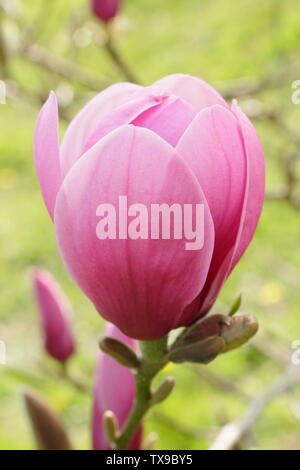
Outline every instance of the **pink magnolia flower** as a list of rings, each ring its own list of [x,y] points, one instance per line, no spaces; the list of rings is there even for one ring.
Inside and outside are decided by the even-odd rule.
[[[120,0],[92,0],[92,10],[95,16],[104,22],[108,22],[114,18],[117,14],[120,6]]]
[[[262,149],[254,128],[235,101],[231,108],[214,89],[200,79],[184,75],[173,75],[164,78],[153,85],[145,88],[130,84],[114,85],[94,98],[77,116],[70,125],[60,147],[58,139],[58,118],[56,98],[53,92],[42,109],[36,126],[35,145],[36,167],[45,203],[54,222],[60,251],[65,263],[74,279],[104,317],[116,325],[127,335],[139,339],[150,340],[162,337],[173,328],[191,324],[209,311],[225,281],[251,241],[261,212],[264,195],[264,162]],[[201,204],[204,209],[204,245],[200,250],[185,250],[186,239],[126,239],[122,238],[99,240],[95,231],[100,218],[96,210],[103,202],[118,207],[119,196],[127,196],[128,205],[139,203],[149,208],[153,204]]]
[[[96,372],[96,380],[94,392],[94,398],[92,420],[92,434],[93,448],[96,450],[111,450],[110,446],[107,440],[103,426],[103,415],[105,411],[112,411],[117,417],[119,427],[122,428],[126,421],[132,407],[135,396],[135,387],[134,378],[131,370],[119,364],[109,355],[102,353],[99,356]],[[137,350],[137,343],[123,334],[114,325],[108,325],[106,332],[106,336],[114,337],[127,344]],[[138,450],[141,444],[142,428],[140,427],[129,446],[129,450]]]
[[[35,293],[41,316],[42,329],[44,337],[45,348],[48,354],[58,361],[64,362],[68,360],[75,350],[75,342],[70,323],[70,306],[59,286],[53,278],[47,271],[37,269],[34,273],[34,283]]]

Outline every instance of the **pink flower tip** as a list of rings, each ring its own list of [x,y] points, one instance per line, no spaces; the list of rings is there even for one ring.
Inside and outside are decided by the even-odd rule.
[[[70,317],[70,306],[68,301],[60,287],[51,275],[46,270],[36,269],[33,274],[33,281],[35,294],[41,317],[41,326],[44,339],[44,346],[47,353],[56,360],[61,362],[65,362],[72,356],[75,351],[75,341],[71,326]]]
[[[110,21],[114,18],[115,18],[118,13],[120,5],[120,0],[92,0],[92,9],[93,13],[97,18],[106,23]]]

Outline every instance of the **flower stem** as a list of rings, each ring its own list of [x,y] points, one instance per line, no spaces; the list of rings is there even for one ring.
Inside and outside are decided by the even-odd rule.
[[[135,75],[124,60],[116,46],[111,27],[108,24],[105,29],[106,35],[104,46],[108,54],[111,58],[126,80],[133,83],[139,83],[139,82]]]
[[[132,410],[119,438],[116,440],[116,449],[123,450],[127,449],[137,430],[140,424],[142,419],[150,408],[151,392],[151,382],[158,372],[166,365],[167,337],[162,338],[162,339],[154,341],[144,341],[140,342],[142,357],[141,364],[135,375],[136,391],[136,398]]]

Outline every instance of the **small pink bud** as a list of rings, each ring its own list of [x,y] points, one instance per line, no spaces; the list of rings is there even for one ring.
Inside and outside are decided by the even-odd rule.
[[[107,432],[104,428],[104,416],[108,411],[112,413],[117,422],[120,429],[124,426],[132,407],[135,397],[135,384],[132,370],[118,363],[109,355],[104,353],[100,353],[96,370],[96,379],[94,391],[94,397],[92,423],[92,432],[93,448],[96,450],[111,450],[111,446],[108,441]],[[106,330],[105,335],[114,338],[127,344],[134,349],[137,349],[137,342],[124,335],[114,325],[110,324]],[[129,450],[140,450],[142,429],[140,427],[129,446]]]
[[[41,323],[44,336],[44,342],[45,348],[48,354],[58,361],[65,362],[75,352],[75,342],[70,323],[70,306],[67,299],[54,279],[47,271],[37,269],[34,273],[34,283],[35,293],[41,316]]]
[[[120,5],[120,0],[92,0],[92,10],[95,16],[105,23],[110,21],[117,15]]]

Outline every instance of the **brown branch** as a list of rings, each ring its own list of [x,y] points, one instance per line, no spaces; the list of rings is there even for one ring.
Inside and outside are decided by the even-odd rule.
[[[228,424],[223,427],[209,450],[235,450],[251,430],[258,419],[272,400],[293,388],[294,386],[299,385],[300,379],[300,366],[291,365],[286,370],[281,377],[268,387],[255,398],[250,403],[247,410],[241,418]]]
[[[266,333],[261,333],[254,338],[250,346],[250,347],[254,348],[262,354],[273,363],[277,365],[281,369],[285,370],[290,363],[290,350],[277,341],[271,333],[265,332]]]
[[[68,80],[77,82],[86,87],[95,91],[100,91],[110,85],[111,83],[107,77],[103,76],[100,77],[92,72],[81,67],[66,59],[55,55],[39,44],[34,44],[32,45],[28,45],[22,49],[21,54],[24,58],[37,65],[47,70]]]
[[[231,381],[219,376],[211,371],[206,367],[192,368],[199,377],[208,383],[213,387],[223,392],[234,394],[242,401],[249,400],[249,396],[241,389],[235,384]]]
[[[127,81],[138,84],[139,81],[131,69],[125,61],[117,48],[112,29],[108,24],[105,29],[106,36],[102,45],[103,46],[113,62],[120,71]]]
[[[279,88],[285,85],[290,80],[294,80],[300,72],[300,61],[295,61],[291,64],[288,60],[285,64],[280,63],[276,65],[272,64],[272,69],[265,72],[263,78],[259,79],[255,77],[247,77],[219,82],[218,87],[222,94],[227,99],[231,99],[246,96],[254,96],[264,91]]]

